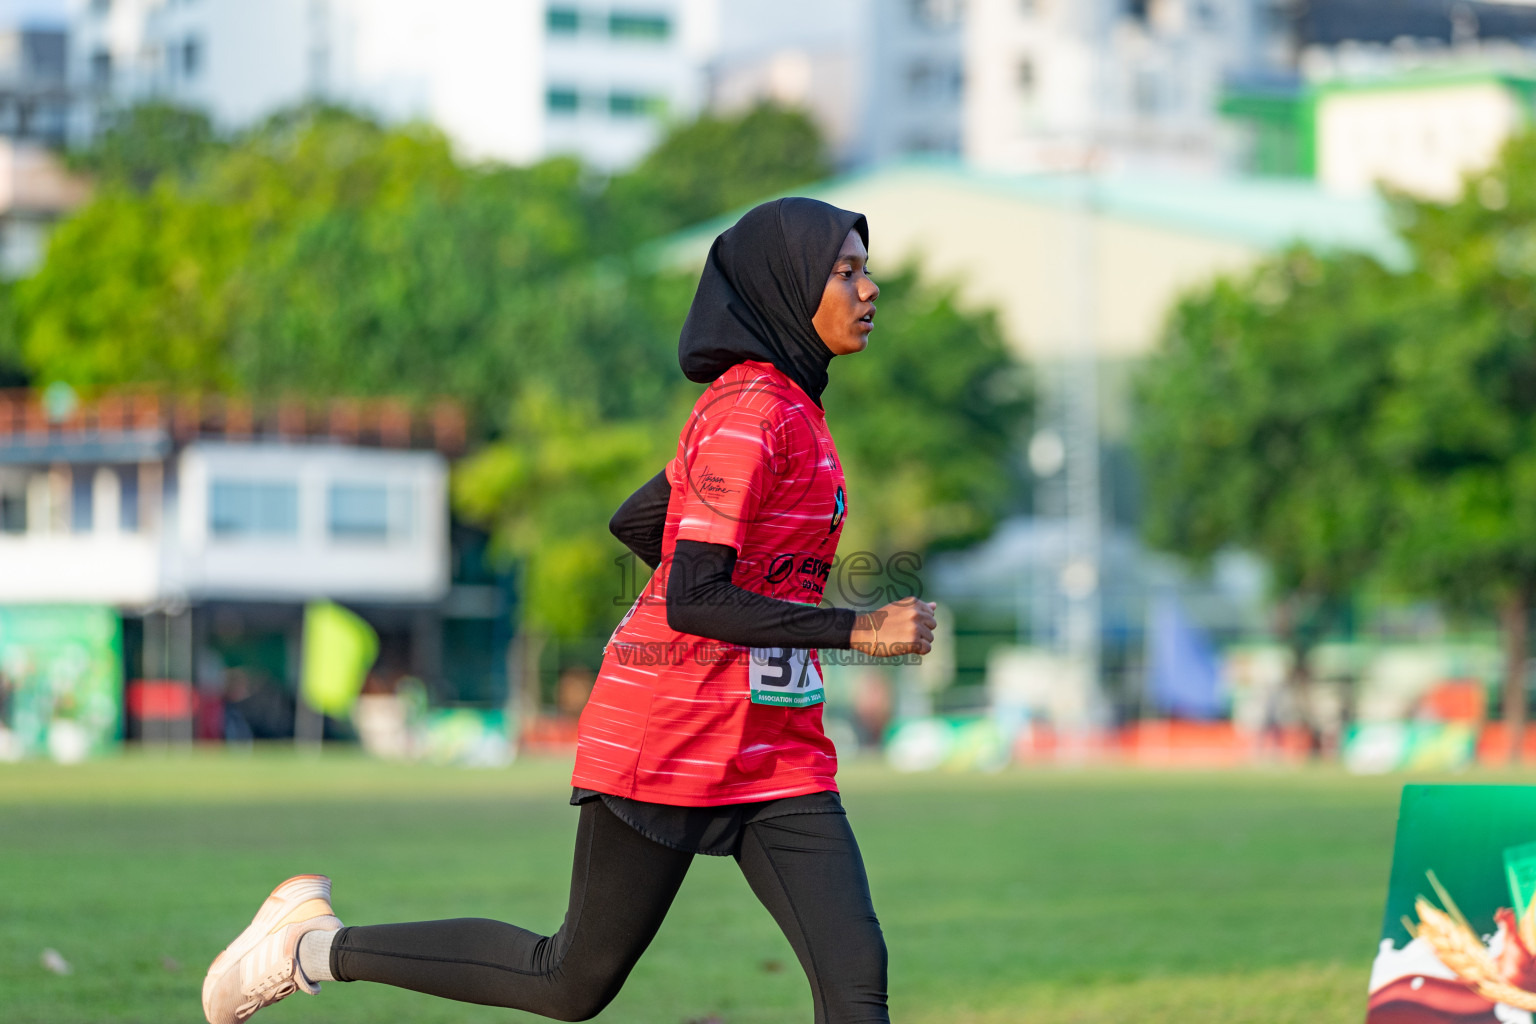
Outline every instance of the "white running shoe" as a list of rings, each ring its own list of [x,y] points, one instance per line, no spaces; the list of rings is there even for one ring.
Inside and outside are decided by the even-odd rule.
[[[267,897],[250,925],[212,962],[202,987],[202,1004],[208,1024],[241,1024],[258,1010],[300,990],[315,995],[320,984],[309,981],[300,970],[297,954],[298,940],[310,930],[338,930],[342,925],[333,912],[330,902],[331,880],[323,875],[300,875],[284,881]]]

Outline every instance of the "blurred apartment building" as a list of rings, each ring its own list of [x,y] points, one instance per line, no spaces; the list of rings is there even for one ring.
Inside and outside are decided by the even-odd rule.
[[[965,81],[963,0],[859,0],[833,5],[807,0],[726,0],[715,5],[707,38],[707,99],[713,108],[729,111],[764,99],[808,110],[824,132],[839,166],[863,166],[913,154],[959,155],[961,148],[961,113]]]
[[[731,108],[764,97],[809,108],[830,135],[840,163],[863,162],[910,151],[957,151],[961,71],[958,0],[860,0],[831,7],[802,0],[436,0],[70,0],[71,80],[88,99],[73,129],[83,138],[101,107],[154,96],[207,109],[223,127],[241,127],[285,105],[316,99],[356,106],[394,121],[421,118],[441,126],[469,157],[526,162],[556,153],[575,153],[601,168],[625,167],[647,152],[669,120],[688,119],[710,105]]]
[[[54,151],[63,144],[74,99],[67,81],[67,33],[61,24],[24,22],[0,29],[0,279],[15,279],[31,271],[41,260],[49,230],[59,218],[83,202],[87,195],[86,183],[68,173]]]
[[[1210,175],[1228,170],[1235,161],[1233,133],[1217,113],[1224,83],[1233,76],[1258,77],[1286,75],[1293,59],[1285,0],[969,0],[964,31],[967,84],[964,105],[964,153],[976,166],[993,171],[1072,171],[1090,167],[1107,171]]]
[[[1437,197],[1450,198],[1466,170],[1486,164],[1509,133],[1531,119],[1530,80],[1536,73],[1536,3],[1451,0],[1059,0],[970,0],[965,14],[965,155],[984,170],[1019,172],[1095,170],[1110,172],[1211,176],[1238,173],[1314,177],[1327,188],[1358,191],[1382,181]]]
[[[214,716],[198,728],[206,739],[224,735],[219,708],[228,705],[255,736],[292,735],[304,605],[319,598],[343,602],[365,618],[381,637],[373,684],[387,689],[406,676],[421,679],[437,700],[497,703],[505,698],[506,587],[483,569],[481,538],[449,522],[446,458],[463,450],[463,420],[451,406],[417,417],[396,403],[335,401],[325,411],[291,404],[263,413],[235,400],[174,401],[151,395],[107,397],[87,406],[72,405],[67,393],[0,392],[0,610],[60,606],[108,608],[122,619],[122,668],[131,707],[138,682],[192,684]]]
[[[1383,185],[1428,198],[1451,202],[1460,194],[1465,176],[1491,164],[1510,135],[1529,125],[1536,114],[1536,67],[1507,69],[1480,64],[1428,66],[1314,80],[1280,92],[1234,88],[1223,100],[1223,108],[1233,121],[1247,126],[1254,143],[1250,168],[1257,173],[1312,178],[1332,192],[1363,193]]]
[[[222,128],[242,127],[282,107],[312,99],[354,106],[393,121],[425,119],[444,129],[468,157],[524,162],[555,152],[575,151],[602,167],[628,163],[652,145],[660,119],[698,109],[699,76],[689,43],[686,4],[680,0],[635,0],[629,3],[545,3],[541,0],[261,0],[72,0],[71,61],[73,76],[94,97],[77,130],[89,133],[92,108],[155,97],[206,109]]]
[[[1245,132],[1241,168],[1252,173],[1312,178],[1331,191],[1361,193],[1383,184],[1442,201],[1456,198],[1465,175],[1489,165],[1509,135],[1530,124],[1536,113],[1536,5],[1528,2],[1484,3],[1413,0],[1386,5],[1365,0],[1317,0],[1294,7],[1290,28],[1297,73],[1287,78],[1229,80],[1221,104],[1223,113]]]
[[[64,142],[72,98],[67,81],[67,33],[62,25],[24,22],[0,30],[0,134],[8,138],[41,141],[57,146]]]

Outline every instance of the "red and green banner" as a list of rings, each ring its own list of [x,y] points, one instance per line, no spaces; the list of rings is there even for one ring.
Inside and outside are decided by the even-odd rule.
[[[1536,1006],[1536,786],[1413,785],[1404,787],[1383,927],[1369,983],[1367,1024],[1531,1024]]]

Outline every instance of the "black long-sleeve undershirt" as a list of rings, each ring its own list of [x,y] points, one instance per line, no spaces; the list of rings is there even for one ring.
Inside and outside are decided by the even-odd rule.
[[[727,545],[680,540],[676,541],[666,594],[667,624],[677,631],[750,647],[782,647],[848,649],[857,614],[853,609],[827,608],[769,597],[738,586],[731,581],[738,553]]]
[[[638,489],[623,503],[610,520],[609,530],[652,570],[660,565],[666,515],[671,489],[664,470],[654,476]]]
[[[750,647],[781,647],[849,649],[857,614],[853,609],[827,608],[772,598],[735,585],[732,576],[739,552],[727,545],[680,540],[675,545],[666,594],[667,624],[680,632]],[[627,499],[610,521],[610,531],[653,570],[659,565],[670,486],[663,471],[655,476]]]

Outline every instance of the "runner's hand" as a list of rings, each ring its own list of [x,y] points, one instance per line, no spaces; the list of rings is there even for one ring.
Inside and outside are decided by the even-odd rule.
[[[875,657],[892,657],[910,654],[924,655],[931,651],[934,634],[936,604],[909,597],[888,604],[872,612],[858,614],[851,636],[851,648]]]

